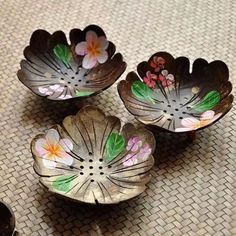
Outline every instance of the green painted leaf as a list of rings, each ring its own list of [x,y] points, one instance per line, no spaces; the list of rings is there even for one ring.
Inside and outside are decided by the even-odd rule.
[[[72,177],[74,176],[61,176],[59,177],[55,180],[53,181],[52,186],[56,189],[60,191],[66,192],[70,190],[71,188],[71,183],[74,178]]]
[[[72,57],[72,55],[70,49],[67,45],[61,44],[57,44],[53,49],[53,51],[57,58],[61,60],[65,65],[69,66],[69,63]]]
[[[153,90],[150,88],[144,83],[140,81],[136,81],[132,84],[131,89],[131,90],[134,96],[140,99],[144,100],[148,100],[152,102],[152,103],[156,103],[155,102],[153,98]]]
[[[81,97],[85,96],[89,96],[89,95],[93,94],[93,92],[87,91],[80,91],[76,90],[76,96]]]
[[[106,144],[105,151],[106,149],[106,160],[111,161],[123,151],[125,146],[125,140],[123,136],[117,133],[112,133],[108,138]]]
[[[202,100],[201,100],[197,103],[192,106],[193,109],[197,111],[202,112],[209,110],[213,108],[219,103],[220,99],[220,93],[217,91],[211,91],[203,97]]]

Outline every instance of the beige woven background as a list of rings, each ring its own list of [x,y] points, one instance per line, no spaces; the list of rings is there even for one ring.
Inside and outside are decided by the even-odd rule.
[[[36,134],[61,121],[66,115],[75,113],[81,105],[77,102],[69,102],[59,103],[47,101],[34,95],[19,82],[16,76],[23,49],[28,43],[32,31],[41,27],[51,32],[60,29],[68,33],[72,27],[84,27],[91,23],[100,24],[107,33],[108,39],[114,42],[128,64],[128,67],[122,78],[131,70],[135,69],[137,63],[146,59],[156,51],[165,50],[176,56],[186,55],[192,62],[195,58],[202,57],[209,60],[220,59],[229,65],[231,81],[236,82],[236,2],[232,0],[117,0],[89,0],[85,1],[53,0],[0,0],[0,198],[12,206],[17,219],[17,227],[22,235],[46,235],[66,236],[77,235],[149,235],[165,236],[174,235],[236,235],[236,112],[234,108],[221,121],[207,129],[199,132],[194,144],[186,145],[185,136],[178,136],[161,133],[157,135],[156,164],[152,171],[153,177],[146,192],[137,198],[119,205],[106,207],[95,207],[80,205],[63,200],[44,190],[38,183],[38,176],[33,172],[29,143]],[[135,120],[124,108],[114,86],[100,95],[86,101],[85,103],[96,104],[108,114],[116,114],[123,122]]]

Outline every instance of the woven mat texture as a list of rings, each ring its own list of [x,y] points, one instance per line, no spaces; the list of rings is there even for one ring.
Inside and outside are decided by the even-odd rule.
[[[177,136],[164,133],[156,133],[157,146],[155,165],[151,172],[153,177],[146,191],[135,199],[113,206],[93,207],[70,202],[49,193],[39,185],[39,179],[32,169],[33,160],[28,146],[33,137],[56,123],[60,123],[65,116],[76,113],[83,104],[93,104],[103,109],[107,114],[116,115],[124,122],[137,122],[125,109],[118,95],[115,85],[101,94],[82,102],[64,102],[60,103],[47,101],[33,94],[19,82],[16,76],[24,47],[28,44],[31,33],[36,29],[43,28],[51,32],[61,29],[68,34],[69,30],[75,27],[82,28],[91,23],[101,25],[107,33],[107,37],[117,45],[117,50],[123,54],[128,66],[122,78],[131,70],[135,70],[137,63],[148,58],[154,52],[164,50],[176,56],[187,56],[192,61],[200,56],[210,61],[217,59],[225,61],[229,65],[231,81],[236,85],[236,1],[232,0],[90,0],[39,0],[0,0],[0,199],[11,205],[17,218],[17,228],[21,235],[31,236],[111,235],[156,236],[211,235],[236,235],[236,111],[234,107],[219,123],[197,133],[197,139],[191,144],[187,144],[185,135]]]

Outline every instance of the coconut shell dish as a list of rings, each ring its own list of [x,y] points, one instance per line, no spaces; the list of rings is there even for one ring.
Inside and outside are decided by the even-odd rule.
[[[60,31],[51,34],[46,31],[41,29],[37,30],[32,34],[29,45],[24,50],[25,59],[20,62],[21,69],[17,73],[19,80],[33,92],[38,95],[45,97],[51,100],[65,100],[75,98],[81,98],[91,96],[101,92],[113,84],[125,70],[126,65],[120,53],[115,53],[115,46],[112,42],[108,41],[104,32],[99,26],[93,25],[89,25],[84,30],[76,29],[72,29],[69,34],[70,44],[68,44],[67,39],[64,32]]]
[[[121,128],[121,122],[116,116],[105,116],[101,110],[93,106],[85,106],[74,116],[69,116],[64,119],[61,126],[56,125],[50,129],[44,134],[37,135],[31,142],[31,149],[34,159],[34,167],[35,171],[40,177],[40,183],[50,191],[75,201],[93,204],[112,204],[127,200],[140,194],[146,189],[146,185],[149,181],[151,177],[149,171],[154,164],[154,160],[152,154],[155,148],[155,140],[152,133],[145,129],[136,129],[132,124],[128,123]]]
[[[127,75],[126,80],[119,81],[118,88],[119,94],[127,110],[135,116],[141,123],[172,132],[186,132],[193,131],[207,127],[220,119],[232,108],[233,96],[231,93],[232,85],[229,80],[229,72],[225,63],[221,61],[214,61],[209,63],[205,60],[200,58],[194,61],[191,74],[190,71],[190,63],[188,58],[184,57],[175,58],[170,54],[166,52],[158,52],[151,56],[149,60],[140,63],[137,67],[138,74],[131,72]]]

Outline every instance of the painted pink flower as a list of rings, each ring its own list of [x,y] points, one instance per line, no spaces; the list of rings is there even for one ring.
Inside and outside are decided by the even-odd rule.
[[[47,87],[39,87],[38,89],[41,94],[47,95],[49,96],[56,92],[61,92],[65,89],[59,84],[53,84],[55,85],[51,85]]]
[[[154,56],[151,62],[150,61],[150,66],[153,67],[155,72],[160,72],[161,69],[164,69],[165,61],[165,59],[161,57]]]
[[[222,114],[223,113],[219,113],[215,115],[215,113],[213,110],[209,110],[201,114],[200,119],[197,119],[193,117],[190,117],[182,119],[181,123],[183,127],[179,128],[178,128],[174,131],[179,132],[183,132],[195,130],[208,125],[210,124],[219,118]]]
[[[146,75],[143,80],[145,84],[149,87],[153,89],[155,88],[157,77],[158,79],[157,75],[153,74],[149,71],[148,72],[147,70]]]
[[[127,155],[124,160],[123,163],[124,166],[131,166],[135,164],[137,164],[138,160],[137,157],[138,159],[138,155],[133,153],[131,153]]]
[[[142,148],[140,150],[138,154],[138,158],[143,159],[147,159],[148,157],[151,153],[151,149],[149,145],[150,144],[145,143],[147,144],[144,144]]]
[[[71,155],[67,154],[73,149],[73,143],[68,139],[60,139],[59,134],[55,129],[50,129],[47,133],[45,137],[46,138],[41,138],[36,141],[35,145],[35,149],[38,156],[41,157],[44,164],[47,168],[55,168],[58,162],[59,163],[64,164],[69,166],[73,163],[73,159]]]
[[[128,151],[136,152],[142,145],[142,142],[140,138],[138,137],[134,137],[130,138],[127,144],[126,149]]]
[[[167,70],[163,70],[160,75],[159,74],[158,80],[161,81],[163,87],[167,87],[173,84],[174,82],[174,77],[171,73],[170,75]]]
[[[102,63],[106,62],[108,58],[108,54],[106,50],[108,47],[109,43],[104,35],[99,37],[97,35],[94,31],[88,31],[86,34],[86,41],[81,42],[77,44],[75,48],[75,52],[77,55],[84,56],[82,63],[83,68],[87,69],[91,69],[97,65],[97,63]]]

